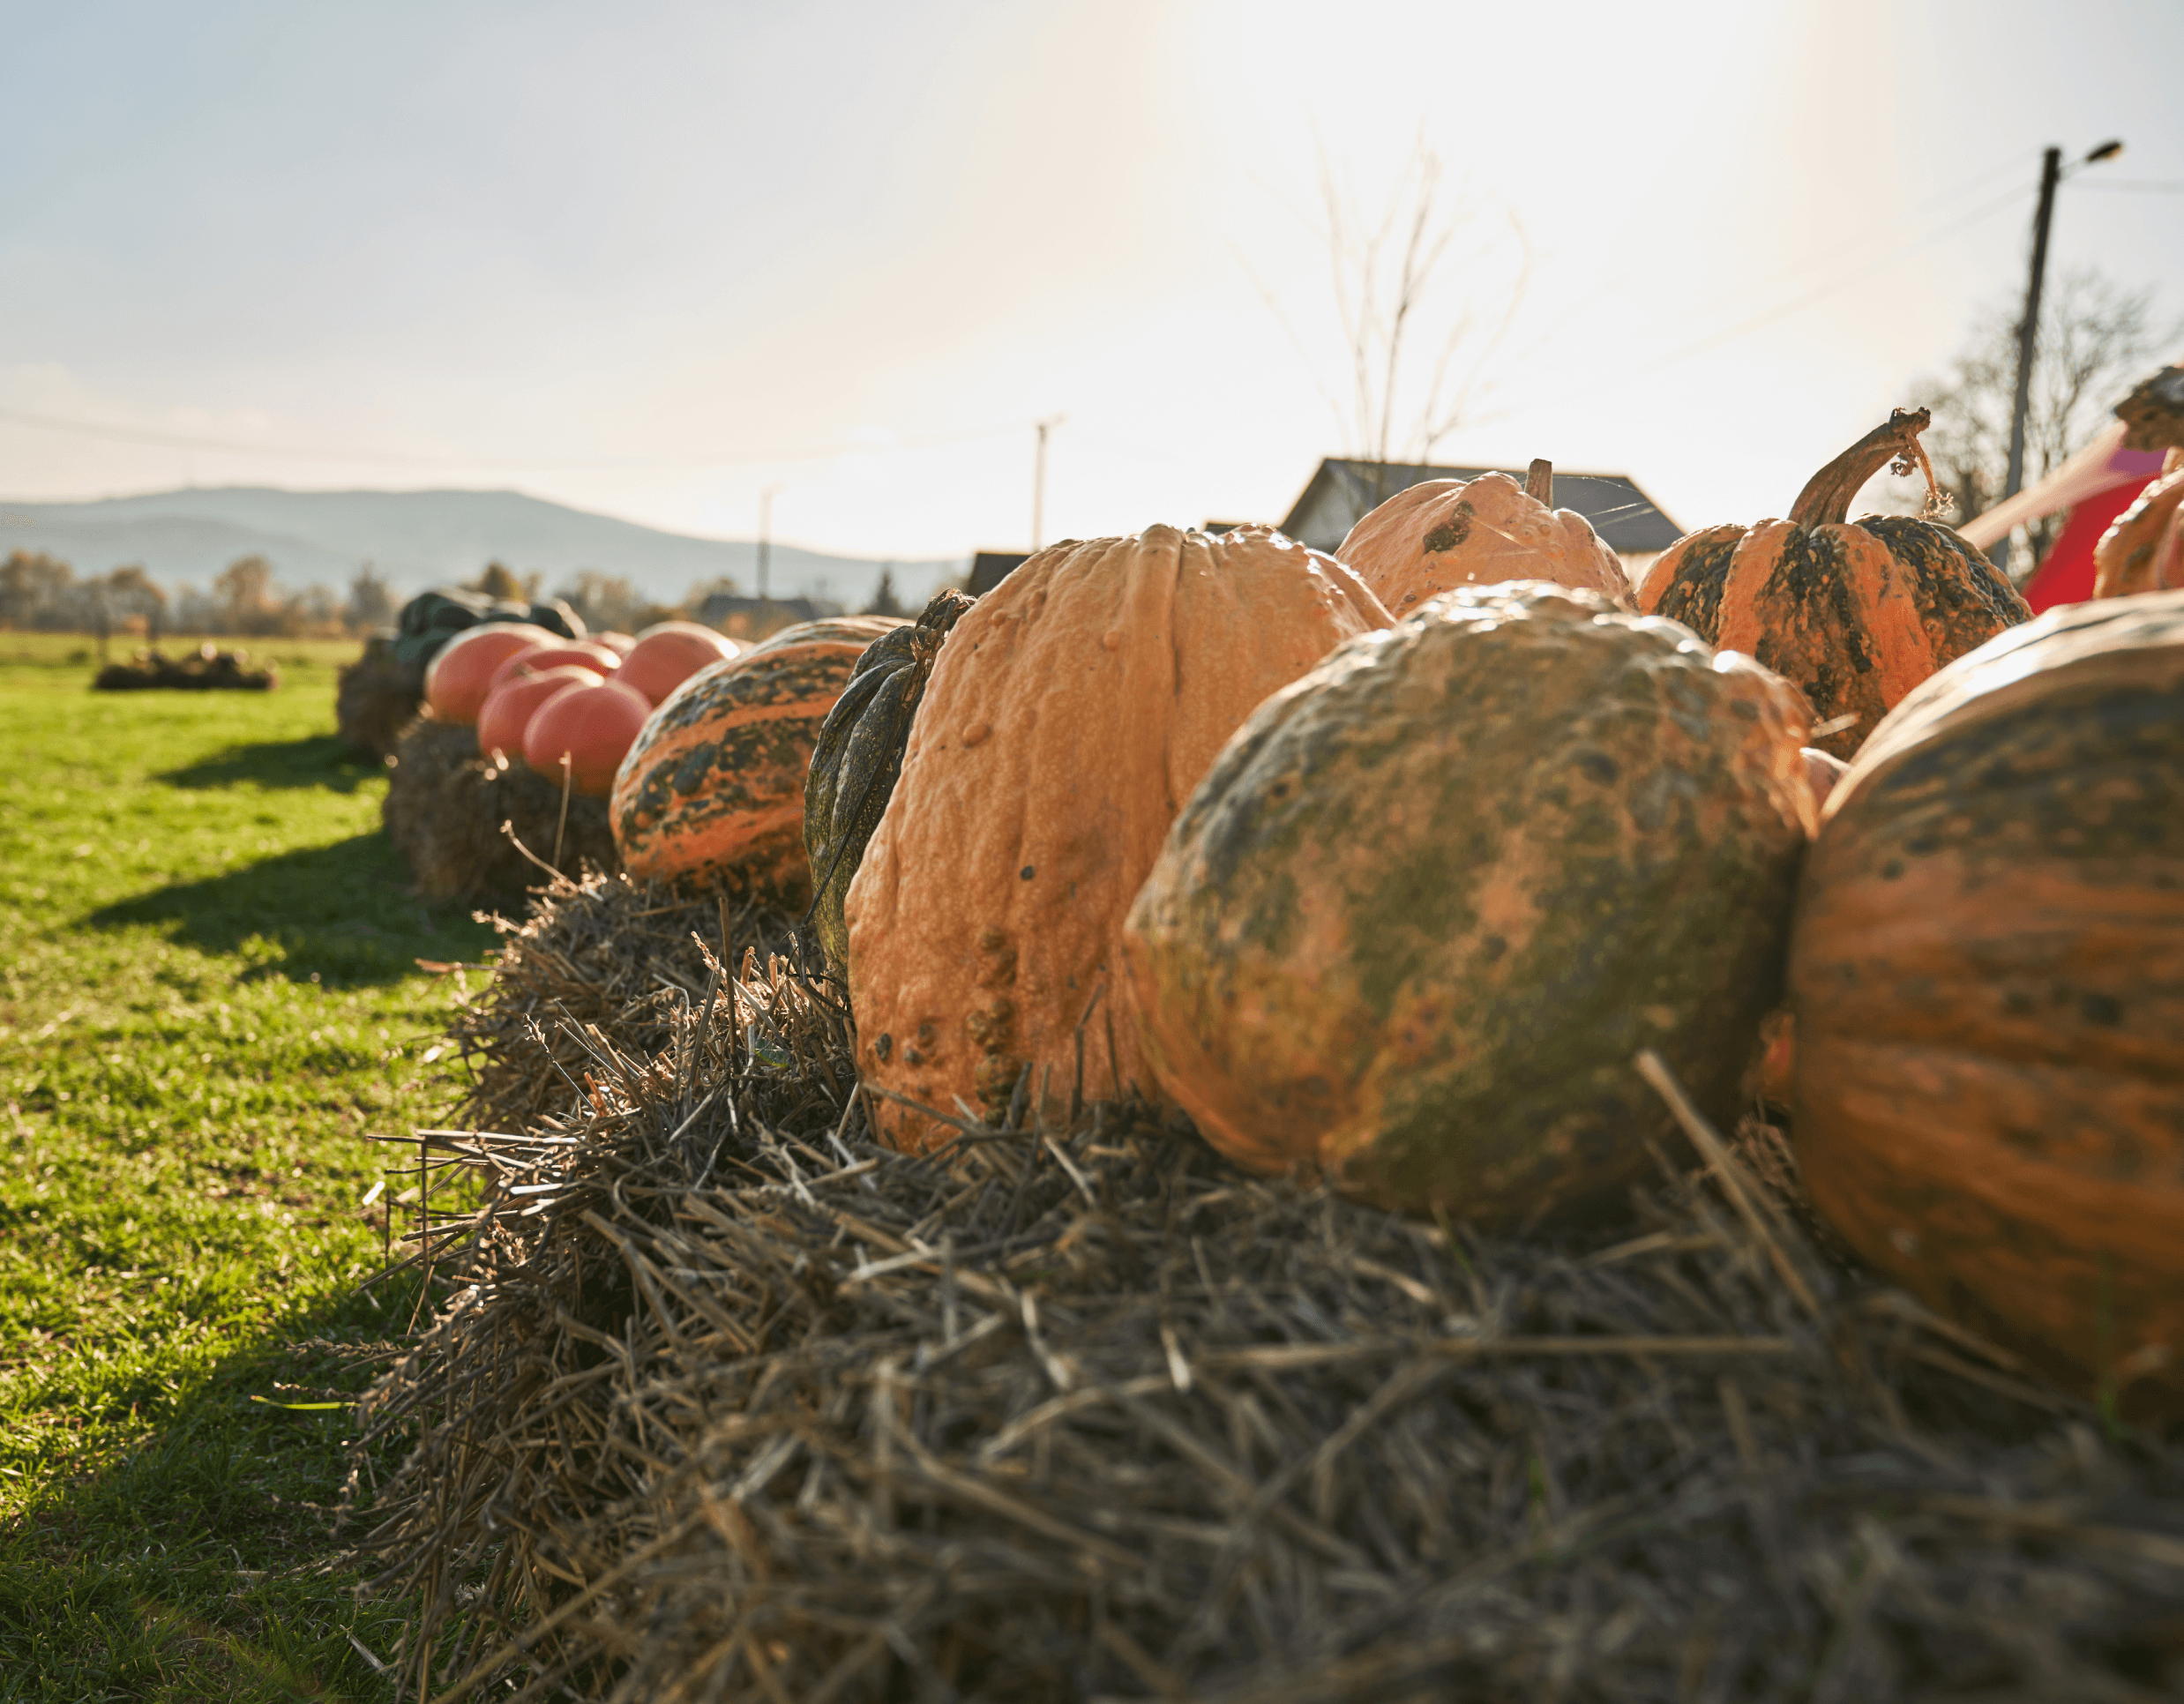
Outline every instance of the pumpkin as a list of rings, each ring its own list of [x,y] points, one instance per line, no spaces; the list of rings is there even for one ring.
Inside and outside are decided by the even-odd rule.
[[[484,756],[497,751],[521,756],[529,721],[546,700],[570,685],[597,685],[606,677],[595,669],[568,663],[544,669],[524,669],[493,689],[480,710],[477,723],[477,751]]]
[[[812,921],[826,957],[838,974],[846,973],[848,941],[844,907],[847,890],[896,784],[911,723],[946,637],[974,601],[961,592],[946,588],[936,594],[914,624],[886,634],[864,652],[848,686],[821,727],[804,789],[804,841],[816,891]]]
[[[454,725],[474,725],[500,665],[512,656],[555,641],[555,636],[542,628],[519,622],[494,622],[465,628],[442,645],[425,669],[424,699],[437,720]]]
[[[737,654],[743,647],[713,630],[695,623],[672,621],[648,627],[638,637],[617,678],[642,694],[655,706],[685,680],[706,667]]]
[[[622,659],[610,647],[587,640],[550,642],[512,654],[500,663],[488,680],[487,698],[526,669],[535,673],[565,665],[584,668],[603,678],[617,677]]]
[[[2172,447],[2165,457],[2163,474],[2152,482],[2110,527],[2095,548],[2096,576],[2093,596],[2098,599],[2184,587],[2184,452]]]
[[[653,711],[615,779],[609,811],[625,871],[632,877],[762,893],[794,905],[808,901],[811,877],[802,835],[806,773],[821,727],[870,643],[908,623],[893,617],[849,617],[793,625],[752,649],[713,664],[688,678]]]
[[[561,782],[565,763],[572,791],[586,796],[608,796],[618,768],[652,710],[642,696],[610,680],[594,684],[573,684],[548,698],[530,716],[523,738],[523,759],[529,767],[554,782]]]
[[[1632,1065],[1640,1049],[1656,1049],[1710,1114],[1732,1117],[1761,1016],[1774,1002],[1813,806],[1801,757],[1806,709],[1792,689],[1745,656],[1712,651],[1679,624],[1624,614],[1599,594],[1545,582],[1515,582],[1445,594],[1391,630],[1352,641],[1257,712],[1228,745],[1174,826],[1127,919],[1130,1003],[1158,1082],[1215,1147],[1250,1170],[1318,1174],[1348,1194],[1402,1211],[1440,1210],[1482,1225],[1523,1224],[1615,1204],[1654,1166],[1648,1143],[1680,1147],[1672,1117]]]
[[[1425,600],[1459,586],[1541,579],[1597,593],[1623,607],[1630,606],[1630,586],[1617,554],[1599,539],[1585,516],[1553,508],[1552,465],[1535,460],[1523,486],[1501,473],[1486,473],[1469,481],[1438,479],[1413,484],[1380,504],[1353,525],[1336,553],[1397,617],[1406,616]]]
[[[1813,1204],[1863,1258],[1951,1315],[2057,1369],[2089,1394],[2105,1381],[2144,1410],[2184,1415],[2184,590],[2061,606],[1958,661],[1906,699],[1878,729],[1829,798],[1801,886],[1788,977],[1797,1033],[1795,1146]]]
[[[1815,475],[1793,505],[1790,519],[1707,528],[1680,539],[1657,560],[1637,593],[1640,609],[1681,621],[1711,644],[1752,654],[1804,690],[1821,721],[1814,744],[1848,759],[1883,714],[1937,669],[2031,616],[2030,609],[2005,576],[1948,527],[1917,518],[1874,516],[1847,523],[1848,504],[1866,482],[1891,461],[1899,474],[1921,468],[1933,493],[1933,473],[1918,437],[1931,422],[1928,410],[1899,411]]]
[[[1059,543],[1033,556],[962,615],[940,653],[913,722],[898,784],[846,894],[849,978],[862,1076],[878,1087],[953,1117],[957,1101],[1005,1117],[1017,1090],[1067,1117],[1073,1100],[1155,1090],[1118,996],[1120,923],[1171,819],[1231,732],[1264,698],[1308,669],[1337,642],[1387,623],[1386,609],[1343,564],[1262,527],[1213,536],[1161,526],[1133,536]],[[873,1097],[882,1137],[912,1148],[952,1133],[901,1102]]]

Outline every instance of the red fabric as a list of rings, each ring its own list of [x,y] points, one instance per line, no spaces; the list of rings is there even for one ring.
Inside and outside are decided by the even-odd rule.
[[[2024,595],[2035,615],[2056,606],[2091,599],[2096,578],[2095,547],[2108,528],[2151,482],[2150,475],[2098,492],[2070,508],[2066,524],[2050,550],[2023,588]]]

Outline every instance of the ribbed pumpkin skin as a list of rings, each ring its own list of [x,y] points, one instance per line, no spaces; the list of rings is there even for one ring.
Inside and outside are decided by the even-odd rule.
[[[1400,619],[1432,596],[1467,585],[1540,579],[1597,593],[1622,608],[1631,607],[1631,588],[1618,557],[1597,534],[1585,517],[1573,511],[1552,509],[1505,474],[1488,473],[1468,482],[1450,479],[1425,481],[1393,496],[1355,523],[1336,553]]]
[[[1849,759],[1888,710],[1936,670],[2031,615],[2008,579],[1948,527],[1912,518],[1869,516],[1848,524],[1844,514],[1855,490],[1896,452],[1881,439],[1885,427],[1821,473],[1801,496],[1791,519],[1712,527],[1685,536],[1656,561],[1638,591],[1639,609],[1682,622],[1711,645],[1750,654],[1805,691],[1822,724],[1848,715],[1853,723],[1814,740],[1823,750]],[[1913,453],[1926,411],[1896,417],[1904,454]]]
[[[1030,558],[961,617],[941,652],[915,720],[899,782],[848,893],[849,975],[862,1072],[873,1084],[951,1114],[956,1100],[999,1114],[1028,1065],[1030,1091],[1066,1110],[1078,1087],[1077,1038],[1082,1022],[1082,1092],[1088,1100],[1153,1086],[1120,1004],[1118,932],[1171,819],[1230,735],[1263,699],[1310,669],[1339,641],[1387,623],[1387,611],[1343,564],[1262,527],[1213,536],[1158,526],[1133,537],[1059,543]],[[909,1147],[953,1133],[892,1102],[881,1108],[883,1134]]]
[[[2143,592],[2184,588],[2184,467],[2175,467],[2150,483],[2102,536],[2095,549],[2097,570],[2093,596],[2098,599],[2132,595]]]
[[[2126,1389],[2143,1412],[2184,1413],[2184,591],[2060,607],[1933,678],[1888,719],[1830,796],[1801,887],[1789,977],[1797,1034],[1795,1142],[1812,1201],[1859,1254],[1943,1310],[2046,1361],[2088,1394],[2103,1371],[2158,1342],[2173,1358]]]
[[[1644,1140],[1679,1145],[1672,1119],[1631,1063],[1641,1048],[1657,1049],[1702,1106],[1725,1120],[1779,982],[1791,898],[1811,821],[1803,704],[1785,684],[1745,658],[1713,653],[1677,624],[1622,614],[1595,595],[1537,581],[1445,594],[1391,631],[1355,640],[1258,711],[1228,746],[1172,829],[1127,922],[1132,1001],[1157,1080],[1215,1147],[1252,1170],[1321,1171],[1343,1191],[1402,1211],[1437,1208],[1483,1224],[1520,1223],[1615,1201],[1652,1166]]]
[[[785,903],[800,904],[809,898],[810,876],[802,834],[805,775],[821,727],[869,644],[904,623],[894,617],[834,618],[786,629],[749,651],[712,665],[687,679],[654,710],[615,776],[610,817],[625,870],[633,877],[769,893]]]
[[[826,956],[837,974],[847,974],[848,932],[844,909],[847,891],[896,785],[912,721],[947,633],[975,601],[957,590],[938,592],[914,624],[888,632],[866,649],[845,690],[821,728],[805,784],[804,841],[816,892],[811,920]]]

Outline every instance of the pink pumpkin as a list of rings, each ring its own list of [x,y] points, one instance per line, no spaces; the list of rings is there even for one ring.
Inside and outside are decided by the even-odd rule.
[[[557,636],[542,627],[526,623],[493,623],[478,624],[459,633],[440,649],[427,668],[424,684],[426,702],[438,721],[459,725],[473,725],[490,691],[495,672],[511,655],[557,641]]]
[[[479,750],[520,755],[530,719],[547,700],[572,685],[599,685],[606,678],[596,670],[572,664],[540,670],[523,669],[493,690],[480,710],[477,723]]]
[[[662,701],[687,678],[712,664],[740,654],[744,647],[709,628],[692,623],[671,620],[648,628],[639,634],[617,679],[643,694],[654,706]]]
[[[572,641],[556,639],[512,654],[502,661],[489,681],[488,695],[527,670],[535,673],[566,665],[585,668],[603,677],[615,676],[622,659],[608,646],[591,641]]]
[[[551,697],[534,712],[525,734],[524,759],[532,769],[557,783],[562,779],[564,759],[567,761],[572,791],[588,796],[606,796],[610,792],[615,774],[652,711],[644,696],[611,679],[595,685],[572,684]]]

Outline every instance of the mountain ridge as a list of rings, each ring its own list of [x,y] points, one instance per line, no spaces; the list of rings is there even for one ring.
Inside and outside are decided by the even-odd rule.
[[[0,556],[18,549],[49,552],[86,578],[132,562],[161,582],[204,584],[240,556],[262,555],[292,590],[317,583],[340,592],[366,563],[400,595],[476,577],[489,561],[500,561],[520,575],[539,574],[548,592],[587,569],[625,579],[654,602],[678,603],[693,585],[728,576],[745,593],[756,592],[756,542],[672,533],[511,490],[297,491],[272,487],[199,487],[68,502],[0,500]],[[884,567],[892,566],[897,595],[911,606],[961,573],[968,557],[894,561],[840,557],[775,542],[769,549],[769,591],[775,596],[827,596],[855,607],[870,601]]]

